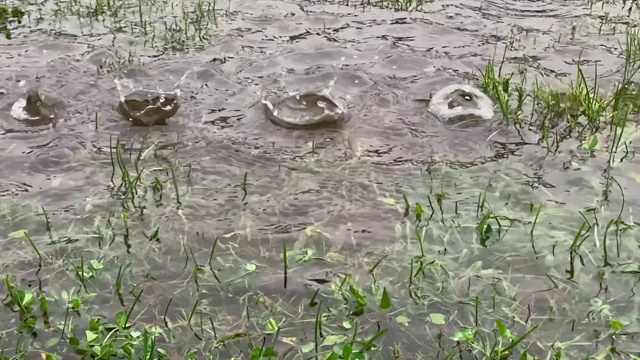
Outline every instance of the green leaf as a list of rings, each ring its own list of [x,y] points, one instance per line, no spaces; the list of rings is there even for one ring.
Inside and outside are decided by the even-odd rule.
[[[55,346],[60,340],[62,338],[58,337],[53,337],[55,338],[50,339],[46,342],[46,346],[47,348]]]
[[[472,327],[470,328],[469,328],[463,332],[458,332],[454,335],[453,340],[458,341],[472,343],[475,341],[476,330],[477,329]]]
[[[8,236],[10,238],[22,238],[26,236],[27,232],[27,230],[26,230],[22,229],[24,230],[19,230],[9,233]]]
[[[328,360],[338,360],[339,358],[338,359],[338,354],[337,354],[334,352],[333,352],[325,359]]]
[[[91,331],[87,330],[86,329],[85,333],[87,341],[88,344],[92,344],[98,337],[98,335]]]
[[[403,315],[398,315],[395,320],[400,324],[407,326],[409,324],[410,320],[409,318]]]
[[[277,354],[273,348],[272,347],[269,347],[265,348],[261,355],[263,356],[261,357],[274,358],[277,360]]]
[[[522,355],[521,354],[520,360],[533,360],[537,359],[530,355],[529,354],[527,350],[525,350]]]
[[[125,311],[121,311],[116,314],[116,316],[117,326],[120,328],[126,328],[127,324],[127,314]]]
[[[90,260],[90,263],[94,270],[99,270],[103,268],[104,266],[100,261],[93,259],[95,260]]]
[[[257,268],[257,266],[253,263],[249,263],[245,265],[246,270],[252,272],[256,270]]]
[[[343,335],[328,335],[324,340],[322,344],[322,346],[329,346],[343,343],[347,338],[347,336]]]
[[[89,329],[93,331],[98,331],[100,328],[100,318],[89,319]]]
[[[342,349],[342,359],[350,359],[353,352],[352,346],[348,344],[346,344]]]
[[[367,302],[365,298],[359,290],[352,285],[350,285],[349,289],[351,294],[355,297],[357,301],[359,306],[365,307],[367,304]]]
[[[386,289],[386,287],[384,287],[383,290],[383,292],[380,304],[380,308],[383,309],[389,309],[391,306],[391,300]]]
[[[35,298],[33,294],[29,292],[20,291],[18,292],[21,303],[21,305],[27,308],[31,307],[35,302]]]
[[[526,338],[540,326],[540,324],[538,324],[522,336],[512,341],[509,346],[507,346],[504,350],[504,352],[508,352],[510,351]]]
[[[438,313],[433,313],[428,315],[428,320],[434,324],[440,325],[444,325],[446,322],[446,316],[442,314]]]
[[[134,358],[134,351],[131,346],[132,345],[126,344],[124,344],[121,349],[121,351],[125,353],[129,358]]]
[[[590,151],[596,150],[598,145],[598,139],[596,135],[591,135],[587,140],[584,145],[585,148]]]
[[[269,318],[267,321],[266,326],[267,324],[268,331],[273,332],[277,331],[279,327],[277,323],[273,318]]]
[[[80,343],[80,340],[76,337],[70,337],[69,340],[69,344],[75,347],[76,345],[77,347]]]
[[[301,346],[301,348],[300,348],[303,353],[307,353],[315,349],[315,343],[312,342],[305,345]]]
[[[483,230],[483,237],[486,239],[490,238],[493,232],[492,226],[490,224],[486,224],[485,228]]]
[[[615,332],[619,332],[620,331],[624,328],[625,324],[619,321],[613,319],[609,321],[609,325],[611,329]]]
[[[510,331],[507,327],[504,322],[499,319],[496,319],[495,322],[498,329],[498,332],[501,338],[506,339],[511,339],[512,335]]]
[[[91,352],[95,354],[97,358],[101,358],[103,354],[103,353],[107,351],[106,349],[103,349],[103,347],[99,345],[96,345],[91,347]]]
[[[41,294],[39,299],[40,301],[40,307],[43,312],[48,312],[49,309],[48,306],[47,298],[43,295]]]
[[[418,203],[416,203],[415,208],[416,215],[415,216],[416,222],[419,223],[422,221],[422,216],[424,212],[422,206]]]

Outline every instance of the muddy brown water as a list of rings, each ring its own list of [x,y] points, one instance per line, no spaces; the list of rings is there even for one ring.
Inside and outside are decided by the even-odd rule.
[[[421,170],[433,160],[447,161],[452,165],[440,174],[438,186],[458,200],[472,202],[490,180],[501,184],[494,194],[525,212],[531,202],[553,204],[566,223],[544,227],[577,230],[581,222],[577,210],[594,205],[601,192],[606,153],[590,157],[568,140],[558,155],[548,155],[531,134],[524,136],[501,124],[498,108],[494,120],[463,127],[442,123],[429,114],[425,105],[414,100],[453,82],[459,82],[482,69],[493,53],[508,44],[506,71],[526,68],[529,78],[537,77],[553,86],[565,86],[575,73],[574,60],[581,54],[587,65],[597,63],[604,87],[617,80],[623,62],[617,41],[624,43],[624,23],[638,20],[620,5],[589,6],[582,1],[437,1],[423,5],[420,11],[410,13],[335,1],[235,1],[217,4],[217,28],[210,24],[210,39],[204,43],[164,29],[178,8],[145,4],[150,25],[155,27],[155,50],[149,46],[152,36],[139,36],[140,29],[127,25],[139,20],[137,13],[123,11],[118,19],[92,20],[54,17],[55,5],[47,5],[22,26],[15,29],[12,41],[1,39],[0,72],[0,193],[3,236],[21,227],[44,236],[40,206],[48,210],[57,232],[71,234],[93,228],[93,216],[118,208],[107,192],[111,174],[109,145],[118,135],[124,143],[159,142],[173,151],[173,158],[189,165],[190,173],[182,198],[180,216],[177,211],[157,211],[151,225],[161,224],[165,233],[206,253],[208,245],[177,236],[197,229],[217,234],[249,229],[261,249],[276,245],[262,242],[271,235],[292,244],[306,227],[319,223],[331,236],[332,246],[346,254],[373,247],[387,248],[395,240],[399,213],[384,198],[401,203],[403,194],[422,203],[432,187]],[[277,87],[292,91],[323,89],[333,83],[332,96],[346,106],[352,117],[341,129],[295,130],[280,128],[265,118],[260,103],[261,93]],[[180,90],[180,110],[164,127],[137,128],[124,121],[115,110],[120,96],[116,79],[126,79],[139,88],[167,91]],[[30,85],[65,102],[62,118],[52,126],[29,126],[10,117],[11,106]],[[640,171],[636,158],[613,170],[625,192],[626,217],[640,201],[637,182]],[[555,266],[549,254],[557,237],[549,236],[544,261],[530,253],[530,266],[515,270],[539,278]],[[0,241],[0,265],[7,270],[17,258],[28,257],[25,247],[8,238]],[[167,36],[178,38],[192,50],[158,52]],[[610,285],[615,297],[629,296],[626,278]],[[161,252],[177,258],[182,248],[174,244]],[[173,269],[160,277],[168,281],[183,272]],[[588,288],[600,286],[596,278],[584,276]],[[486,267],[505,254],[485,256]],[[67,246],[86,247],[86,237]],[[241,186],[245,172],[248,178],[245,198]],[[524,245],[514,245],[506,252],[525,249]],[[526,286],[526,277],[518,277],[518,286]],[[586,73],[593,76],[593,66],[586,66]],[[192,26],[185,33],[196,33]]]

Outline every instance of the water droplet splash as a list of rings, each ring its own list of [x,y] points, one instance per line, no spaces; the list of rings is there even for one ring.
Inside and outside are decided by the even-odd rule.
[[[10,112],[11,116],[17,120],[37,123],[44,122],[50,122],[55,120],[57,115],[55,107],[49,103],[45,97],[41,95],[37,89],[29,89],[13,104]]]
[[[164,92],[160,90],[153,90],[135,89],[133,82],[129,79],[116,79],[115,82],[119,91],[120,99],[118,106],[118,110],[120,114],[136,126],[166,125],[166,120],[174,116],[180,107],[179,102],[179,96],[180,92],[178,88],[171,92]],[[123,91],[123,86],[129,87],[130,91]]]
[[[344,107],[337,103],[331,95],[329,87],[319,92],[308,91],[306,92],[296,92],[290,93],[286,96],[264,96],[261,101],[263,103],[265,115],[272,121],[278,125],[285,127],[302,127],[318,125],[341,124],[349,119],[349,115]]]
[[[466,117],[479,117],[485,120],[490,120],[495,115],[494,110],[494,103],[488,96],[478,89],[470,85],[464,84],[450,84],[439,90],[432,96],[429,105],[429,112],[436,116],[440,119],[445,121],[453,118]]]
[[[17,120],[24,121],[38,120],[37,119],[37,117],[33,117],[28,114],[25,109],[26,105],[26,100],[23,96],[14,103],[11,109],[11,116]]]

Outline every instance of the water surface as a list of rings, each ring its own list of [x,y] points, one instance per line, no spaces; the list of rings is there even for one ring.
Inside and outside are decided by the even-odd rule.
[[[405,282],[410,256],[417,254],[415,234],[404,232],[403,196],[424,206],[431,200],[435,217],[427,235],[428,254],[451,267],[447,295],[433,295],[433,306],[407,304],[418,317],[437,310],[466,320],[474,318],[470,308],[454,302],[477,293],[489,300],[493,275],[505,281],[504,295],[524,299],[509,305],[524,313],[529,300],[537,317],[559,319],[557,324],[541,320],[545,327],[530,344],[532,353],[545,353],[541,344],[576,338],[574,319],[581,323],[592,298],[601,297],[617,316],[629,315],[632,329],[637,330],[638,299],[632,289],[635,279],[621,272],[608,273],[606,293],[596,275],[600,265],[602,233],[582,262],[576,279],[566,280],[571,242],[582,221],[579,211],[600,205],[607,154],[588,155],[569,139],[557,154],[548,154],[535,134],[523,134],[504,124],[497,110],[495,119],[461,127],[441,122],[428,113],[426,104],[416,100],[448,84],[472,79],[493,55],[507,46],[505,71],[522,71],[548,85],[566,88],[576,69],[574,60],[581,56],[587,76],[594,76],[594,63],[605,87],[619,79],[623,61],[617,41],[623,42],[628,10],[620,5],[590,6],[582,1],[433,1],[410,13],[363,5],[358,1],[236,1],[215,3],[216,11],[199,12],[193,2],[141,2],[145,24],[141,25],[138,2],[123,2],[120,9],[103,10],[91,19],[92,3],[80,1],[28,6],[30,19],[14,30],[14,39],[1,41],[0,74],[0,154],[1,234],[28,228],[43,252],[53,259],[78,257],[83,251],[132,263],[134,281],[145,289],[143,323],[156,323],[171,296],[177,309],[189,309],[194,298],[207,298],[210,304],[257,293],[294,303],[314,295],[308,279],[348,270],[357,280],[370,281],[366,273],[383,251],[407,262],[379,267],[387,284]],[[121,214],[121,203],[112,182],[115,139],[124,143],[124,157],[129,166],[140,150],[154,145],[164,160],[145,162],[152,177],[170,178],[160,163],[178,163],[176,184],[168,180],[164,204],[148,207],[145,217],[131,220],[131,234],[122,242],[122,219],[114,220],[119,238],[106,248],[96,233],[110,213]],[[352,116],[340,129],[294,130],[279,127],[265,118],[260,101],[263,92],[278,88],[299,91],[328,88]],[[181,108],[165,127],[134,128],[116,112],[120,85],[126,80],[138,88],[180,92]],[[50,126],[31,126],[10,117],[11,106],[30,85],[65,101],[63,119]],[[477,199],[486,190],[495,212],[530,220],[516,227],[498,246],[480,247],[475,231]],[[203,281],[204,294],[188,281],[194,261],[206,263],[214,237],[234,233],[220,240],[223,245],[216,257],[222,278],[233,279],[247,263],[260,264],[259,276],[219,284],[211,278]],[[0,268],[33,282],[33,253],[22,240],[8,237],[0,241]],[[428,359],[443,358],[433,326],[416,320],[430,335],[420,340],[404,338],[402,327],[386,343],[389,347],[397,340],[405,353]],[[612,171],[625,193],[622,217],[633,225],[633,209],[639,204],[637,160],[631,159]],[[281,250],[283,241],[294,250],[311,249],[323,257],[339,256],[339,261],[295,265],[288,289],[282,289]],[[245,299],[240,305],[208,309],[229,329],[239,329]],[[638,261],[634,229],[627,236],[616,263]],[[533,216],[530,204],[545,204],[536,244],[532,247],[529,232]],[[616,217],[623,200],[617,186],[604,212],[610,218],[600,219],[601,226]],[[570,349],[576,355],[594,354],[601,350],[586,340]],[[546,273],[562,285],[547,300],[533,290],[551,288]],[[72,281],[60,271],[47,276],[45,288]],[[624,351],[638,354],[637,340],[623,338],[617,345]],[[50,245],[42,209],[46,209],[57,245]],[[461,324],[452,320],[444,329],[449,337]],[[159,227],[161,242],[144,240]],[[447,193],[440,211],[435,195]],[[397,285],[398,297],[408,299],[402,286]],[[114,313],[121,305],[104,300]],[[585,324],[604,330],[607,322]],[[312,323],[298,326],[313,331]],[[325,235],[308,231],[319,227]],[[121,175],[115,170],[116,188]],[[550,307],[560,311],[543,314]]]

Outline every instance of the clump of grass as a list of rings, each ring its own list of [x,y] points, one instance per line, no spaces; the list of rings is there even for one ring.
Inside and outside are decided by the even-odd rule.
[[[493,58],[487,62],[484,72],[480,71],[482,79],[482,88],[483,92],[492,95],[496,98],[498,104],[505,122],[512,123],[517,126],[522,125],[522,119],[523,107],[526,100],[530,95],[525,89],[526,78],[522,77],[520,84],[512,84],[514,73],[506,75],[502,73],[507,48],[505,46],[505,50],[497,72],[496,71],[495,53]]]
[[[25,16],[25,12],[20,8],[15,6],[10,8],[4,5],[0,5],[0,31],[4,32],[6,40],[10,40],[12,37],[12,33],[10,27],[14,24],[22,24],[22,20]]]
[[[129,160],[134,164],[131,170],[125,159],[125,148],[118,137],[114,146],[110,147],[111,168],[112,166],[111,185],[114,193],[121,201],[122,208],[128,211],[135,210],[143,217],[149,202],[158,206],[162,205],[166,188],[172,188],[173,198],[178,208],[181,206],[180,191],[178,187],[176,169],[184,168],[180,164],[168,162],[158,151],[158,143],[145,147],[145,138],[140,146],[134,160],[133,155],[134,144],[132,143],[129,152]],[[143,164],[149,156],[153,161],[149,170]],[[119,184],[115,179],[116,173],[120,174]],[[160,174],[164,174],[167,178],[161,178]]]
[[[391,9],[397,11],[420,11],[425,3],[429,3],[433,0],[361,0],[359,6],[370,6],[388,9]],[[346,0],[347,7],[350,5],[350,0]]]
[[[119,73],[123,72],[128,69],[133,65],[142,65],[140,58],[136,55],[135,49],[130,49],[124,54],[120,50],[116,48],[114,52],[114,58],[107,58],[102,61],[97,67],[97,73],[102,74],[110,74]]]
[[[230,12],[226,10],[218,9],[216,0],[199,0],[192,4],[161,1],[131,0],[118,1],[108,0],[94,0],[87,2],[70,1],[53,3],[49,6],[39,6],[33,10],[36,15],[36,27],[42,19],[51,19],[58,30],[73,31],[80,31],[82,36],[92,36],[96,27],[101,34],[104,28],[114,35],[123,31],[128,31],[131,36],[144,39],[144,46],[151,48],[161,53],[185,51],[191,49],[200,49],[208,45],[210,39],[216,32],[218,17]],[[80,23],[81,27],[74,23],[69,25],[72,21]]]
[[[620,125],[620,119],[628,117],[623,115],[625,108],[636,109],[640,108],[640,104],[634,101],[634,91],[629,88],[640,67],[640,36],[637,30],[627,29],[625,52],[625,68],[623,77],[610,97],[605,97],[598,85],[598,75],[596,67],[594,82],[587,80],[579,58],[576,62],[576,80],[570,82],[568,92],[546,87],[536,81],[532,90],[526,90],[526,80],[523,76],[520,84],[513,86],[511,81],[516,73],[502,74],[506,51],[500,63],[496,64],[494,59],[488,60],[485,70],[481,72],[483,91],[496,97],[505,122],[518,126],[533,125],[539,129],[545,139],[559,126],[564,126],[568,129],[576,131],[578,136],[589,135],[606,129],[612,124]],[[521,116],[525,102],[528,97],[532,99],[530,118],[525,124]]]
[[[598,84],[598,74],[596,66],[593,82],[587,79],[579,58],[576,62],[576,80],[570,82],[568,91],[562,91],[544,86],[536,81],[532,90],[526,90],[526,82],[524,76],[518,85],[512,86],[513,73],[506,75],[502,73],[505,55],[498,66],[492,58],[481,73],[483,90],[496,98],[505,123],[520,127],[526,126],[537,130],[548,152],[557,153],[562,141],[568,138],[574,138],[582,142],[582,147],[592,155],[600,149],[607,149],[609,160],[605,173],[606,181],[603,199],[607,199],[612,184],[611,167],[616,163],[616,155],[621,146],[628,146],[621,143],[628,121],[633,114],[637,114],[640,107],[633,80],[640,70],[640,32],[636,29],[628,28],[626,34],[626,43],[623,49],[625,62],[622,78],[608,96]],[[521,117],[527,98],[533,100],[527,104],[531,109],[531,114],[528,120]],[[609,139],[605,144],[603,139]]]
[[[49,329],[46,344],[36,343],[34,347],[22,347],[20,343],[15,349],[12,359],[30,359],[37,353],[42,359],[51,360],[61,360],[67,357],[50,350],[63,343],[82,359],[167,359],[167,351],[157,345],[158,338],[164,332],[158,327],[150,327],[136,328],[130,320],[131,313],[136,303],[128,310],[118,312],[112,320],[98,315],[93,317],[83,326],[86,330],[81,332],[78,325],[69,326],[70,311],[78,312],[85,308],[83,303],[89,299],[72,296],[63,289],[62,294],[62,300],[67,303],[64,319],[55,319],[52,325],[49,316],[50,308],[58,302],[44,293],[38,294],[32,289],[20,289],[7,275],[4,279],[4,283],[9,299],[4,303],[19,314],[20,321],[17,332],[34,336],[38,332]],[[37,322],[42,317],[47,325],[46,329],[39,329]],[[10,359],[2,355],[1,359]],[[50,332],[60,332],[56,335]]]

